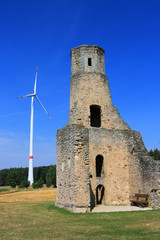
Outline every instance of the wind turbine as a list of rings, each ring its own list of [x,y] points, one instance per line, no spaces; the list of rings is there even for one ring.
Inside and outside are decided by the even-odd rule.
[[[34,92],[33,94],[29,94],[21,97],[18,97],[18,99],[27,97],[31,97],[31,110],[30,127],[30,139],[29,156],[29,167],[28,176],[28,180],[30,183],[30,185],[32,185],[34,181],[33,172],[33,125],[34,109],[34,98],[36,98],[44,110],[50,118],[52,120],[49,114],[40,101],[36,93],[37,76],[38,70],[38,66],[37,64],[35,79],[34,88]]]

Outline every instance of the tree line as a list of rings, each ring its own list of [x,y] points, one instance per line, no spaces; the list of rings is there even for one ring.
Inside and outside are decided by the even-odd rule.
[[[17,185],[20,187],[27,187],[31,184],[28,181],[28,168],[12,168],[8,169],[4,169],[0,170],[0,186],[7,186],[16,187]],[[55,188],[56,186],[56,165],[52,165],[48,166],[34,167],[34,171],[33,169],[34,175],[34,182],[32,186],[35,188],[38,188],[43,186],[43,184],[46,184],[49,188],[52,184]]]
[[[153,157],[155,161],[156,160],[160,160],[160,150],[158,150],[157,148],[153,150],[152,149],[149,151],[149,155]]]

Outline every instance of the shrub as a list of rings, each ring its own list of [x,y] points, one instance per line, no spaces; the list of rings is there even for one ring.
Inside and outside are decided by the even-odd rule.
[[[28,180],[24,180],[24,182],[23,180],[19,186],[21,188],[28,188],[30,186],[30,182]]]
[[[34,189],[42,188],[43,186],[43,182],[44,184],[43,179],[40,178],[38,181],[33,183],[32,186]]]
[[[44,181],[43,180],[41,177],[38,181],[38,188],[42,188],[43,186]]]
[[[32,185],[33,188],[36,189],[38,188],[38,182],[34,182]]]

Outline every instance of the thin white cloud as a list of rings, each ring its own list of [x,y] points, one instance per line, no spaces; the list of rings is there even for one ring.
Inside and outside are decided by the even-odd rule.
[[[3,118],[13,116],[26,114],[29,112],[17,112],[15,113],[2,114],[1,113],[0,118]]]
[[[0,146],[6,146],[8,144],[12,143],[12,139],[3,137],[0,137]]]

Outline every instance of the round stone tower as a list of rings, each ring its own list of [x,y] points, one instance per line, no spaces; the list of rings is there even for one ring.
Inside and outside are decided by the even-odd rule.
[[[86,127],[100,127],[110,129],[128,129],[128,125],[123,121],[119,115],[118,111],[112,104],[109,86],[108,79],[105,75],[105,69],[104,50],[96,45],[82,45],[71,50],[71,71],[70,94],[70,103],[69,124],[79,124]]]

